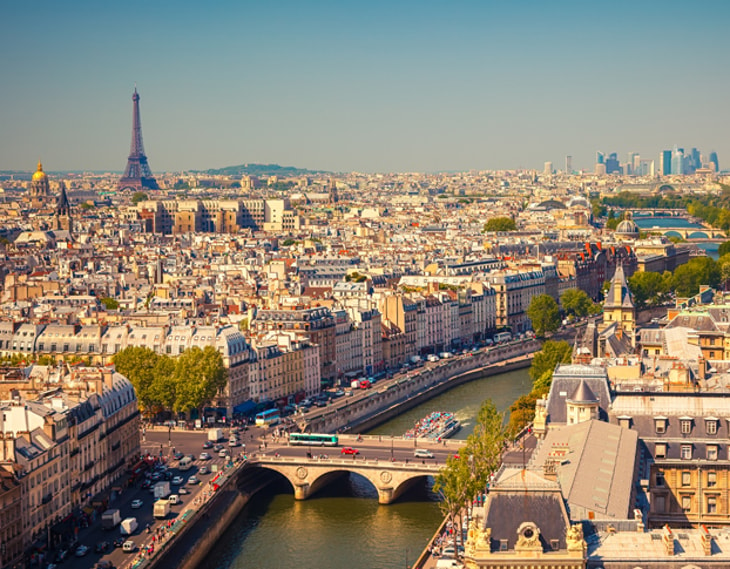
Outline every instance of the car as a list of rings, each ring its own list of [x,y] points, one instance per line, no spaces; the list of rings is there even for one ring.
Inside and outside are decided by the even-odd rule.
[[[136,499],[131,502],[131,508],[133,509],[137,509],[142,507],[143,503],[144,502],[140,499]]]
[[[182,459],[185,455],[181,452],[178,451],[172,454],[175,460],[178,460]]]
[[[178,494],[181,495],[189,494],[189,492],[186,488],[182,487],[180,487],[177,491]]]
[[[226,449],[221,449],[218,454],[219,457],[221,458],[225,458],[229,456],[230,454],[228,450]]]
[[[78,557],[83,557],[88,553],[89,549],[86,545],[80,545],[76,548],[75,552],[75,556]]]
[[[105,541],[100,541],[102,542],[98,542],[95,546],[95,552],[98,553],[102,553],[106,551],[109,547],[109,543]]]
[[[125,540],[123,537],[116,538],[113,542],[114,547],[117,548],[122,547],[123,544]]]
[[[426,449],[415,449],[414,452],[414,457],[417,458],[434,458],[434,455],[430,450]]]
[[[57,552],[57,553],[55,557],[55,562],[57,563],[61,563],[65,561],[68,557],[69,553],[67,549],[62,549]]]
[[[224,449],[223,445],[219,444],[215,444],[213,448],[213,449],[215,452],[219,452]]]
[[[207,466],[203,466],[199,469],[198,474],[202,475],[209,474],[210,472],[209,468]]]
[[[327,402],[328,401],[324,400],[319,399],[321,400],[317,400],[315,404],[316,406],[321,408],[327,406]]]
[[[149,480],[145,480],[141,485],[141,488],[144,489],[149,489],[152,485],[150,481]]]
[[[238,440],[234,438],[231,438],[228,443],[230,447],[235,447],[240,445],[238,444],[240,444]]]
[[[184,484],[184,479],[180,476],[176,476],[172,479],[171,484],[175,485],[179,485]]]
[[[210,441],[205,441],[202,448],[206,449],[210,449],[213,448],[214,444]]]
[[[343,447],[341,450],[341,454],[348,455],[358,455],[359,453],[360,452],[356,449],[351,447]]]
[[[190,484],[195,485],[200,483],[200,480],[195,476],[191,476],[188,480],[188,484]]]
[[[109,560],[101,560],[96,564],[95,569],[115,569],[113,563]]]
[[[202,452],[199,456],[199,460],[209,460],[212,458],[210,454],[206,452]]]

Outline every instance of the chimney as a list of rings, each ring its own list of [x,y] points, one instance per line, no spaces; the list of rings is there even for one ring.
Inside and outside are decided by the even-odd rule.
[[[701,355],[698,360],[698,375],[699,379],[703,381],[706,379],[707,367],[705,358]]]
[[[666,555],[673,556],[674,554],[674,537],[672,532],[668,524],[665,524],[662,531],[662,542],[664,546]]]
[[[704,524],[700,526],[701,538],[704,556],[710,556],[712,553],[712,542],[713,538],[712,536]]]
[[[643,533],[645,528],[645,526],[643,522],[643,517],[642,510],[638,508],[637,508],[635,509],[634,510],[634,519],[637,523],[637,532],[639,533]]]

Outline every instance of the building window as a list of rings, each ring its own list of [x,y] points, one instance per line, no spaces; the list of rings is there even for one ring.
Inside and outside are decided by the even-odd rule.
[[[682,509],[683,513],[689,513],[691,510],[691,496],[682,496]]]
[[[666,419],[662,418],[660,419],[655,419],[655,430],[657,434],[661,434],[665,433],[666,429]]]
[[[707,485],[708,487],[712,487],[716,486],[717,482],[717,473],[713,471],[709,472],[708,471],[707,480]]]
[[[717,461],[718,457],[718,447],[715,445],[708,445],[707,448],[707,460]]]
[[[692,421],[688,419],[682,419],[681,422],[681,433],[684,434],[690,434],[691,432],[691,427]]]
[[[688,471],[683,471],[682,474],[681,478],[681,482],[682,486],[690,486],[691,482],[691,473]]]
[[[681,448],[681,458],[685,460],[690,460],[692,457],[692,445],[682,445]]]
[[[656,485],[657,487],[661,487],[665,486],[665,481],[663,473],[663,471],[657,471],[655,476],[656,480]]]
[[[708,514],[712,514],[717,513],[717,497],[715,496],[708,496],[707,499],[707,512]]]
[[[665,513],[665,495],[658,495],[654,497],[654,513]]]
[[[717,421],[708,419],[707,421],[706,419],[706,433],[712,435],[716,434],[717,432]]]
[[[666,444],[662,443],[655,443],[655,458],[658,459],[662,459],[666,458]]]

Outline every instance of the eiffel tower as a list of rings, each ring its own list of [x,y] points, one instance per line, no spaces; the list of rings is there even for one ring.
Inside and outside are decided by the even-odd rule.
[[[139,107],[139,101],[140,97],[135,86],[134,94],[132,98],[133,102],[133,117],[132,138],[130,152],[125,170],[118,182],[118,190],[129,189],[137,191],[144,189],[149,189],[153,190],[160,189],[150,170],[147,157],[144,152]]]

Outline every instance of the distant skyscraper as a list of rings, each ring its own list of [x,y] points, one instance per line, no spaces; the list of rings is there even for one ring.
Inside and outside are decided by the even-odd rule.
[[[714,164],[714,168],[716,172],[719,172],[719,163],[717,154],[715,151],[711,151],[709,155],[709,162],[710,164]]]
[[[663,150],[660,154],[660,159],[659,174],[662,176],[666,176],[671,174],[672,151],[668,150]]]
[[[596,152],[596,164],[604,164],[605,162],[605,156],[603,152]]]
[[[693,174],[697,169],[702,167],[701,157],[698,149],[693,147],[690,152],[688,157],[689,159],[689,167],[686,172],[687,173]]]
[[[683,149],[675,147],[674,151],[672,152],[671,163],[671,174],[676,175],[681,175],[685,173],[685,158]]]
[[[547,175],[551,175],[553,172],[553,166],[552,162],[549,161],[544,163],[544,174]]]
[[[617,153],[611,153],[605,161],[606,170],[606,174],[618,173],[622,173],[621,167],[618,160]]]
[[[571,174],[573,170],[572,169],[572,156],[568,154],[565,158],[565,173],[567,174]]]
[[[144,150],[142,137],[141,122],[139,108],[139,96],[135,87],[133,98],[133,117],[132,138],[130,152],[125,170],[122,176],[118,182],[118,188],[121,190],[126,188],[138,191],[144,189],[160,189],[151,172]]]

